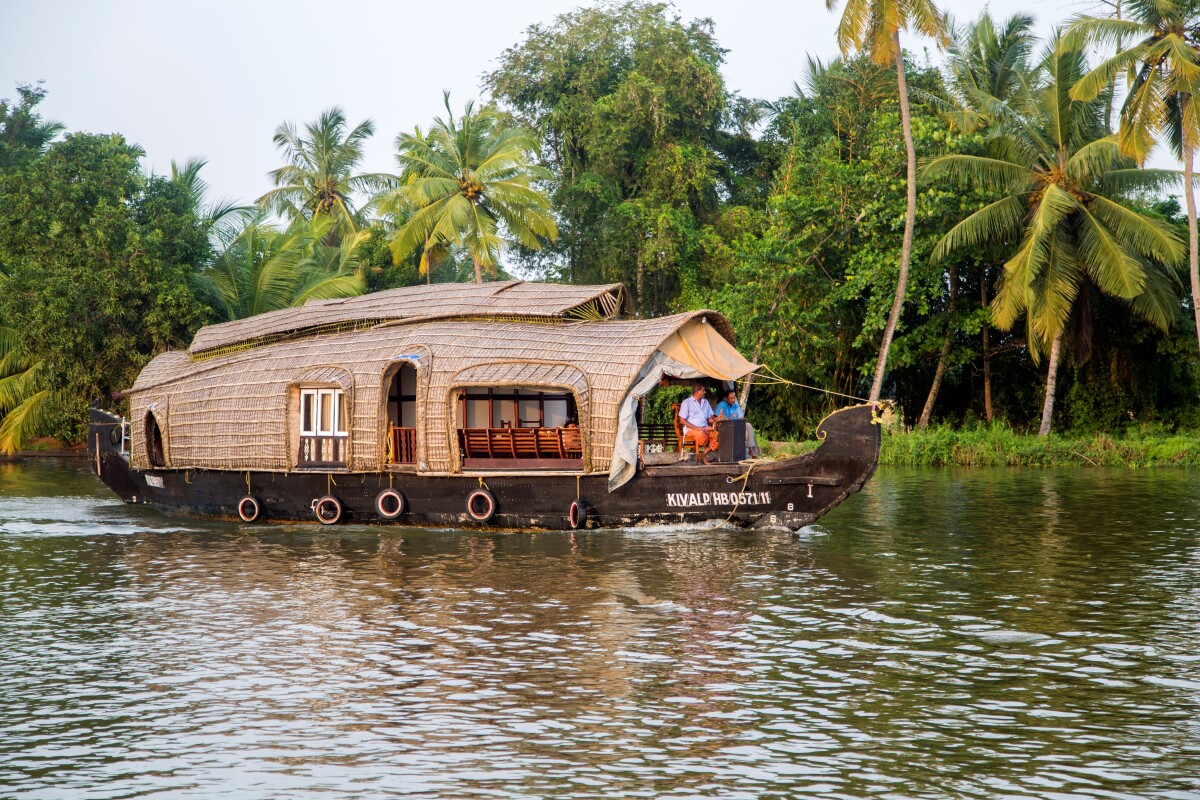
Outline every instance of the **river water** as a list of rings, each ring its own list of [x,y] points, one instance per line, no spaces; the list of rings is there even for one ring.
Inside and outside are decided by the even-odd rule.
[[[670,529],[518,534],[316,526],[242,526],[175,519],[118,503],[79,463],[0,462],[0,798],[538,798],[1027,797],[1031,798],[1200,797],[1200,476],[1181,471],[881,471],[862,493],[801,534]]]

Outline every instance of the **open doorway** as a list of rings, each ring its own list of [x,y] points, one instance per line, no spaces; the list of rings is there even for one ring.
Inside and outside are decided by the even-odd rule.
[[[145,439],[149,463],[152,468],[160,468],[165,467],[165,448],[162,433],[155,415],[151,412],[146,414],[146,424]]]
[[[412,363],[404,362],[392,376],[388,384],[387,403],[388,438],[388,464],[416,464],[417,392],[417,376],[415,367]]]

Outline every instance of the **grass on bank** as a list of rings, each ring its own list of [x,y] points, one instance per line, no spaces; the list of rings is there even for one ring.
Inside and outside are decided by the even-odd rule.
[[[961,429],[942,427],[931,428],[923,432],[885,429],[879,463],[892,466],[1010,466],[1033,467],[1068,466],[1101,467],[1200,467],[1200,434],[1160,430],[1128,431],[1115,436],[1106,434],[1037,436],[1017,433],[1004,425]],[[814,441],[798,442],[770,442],[765,449],[765,455],[778,458],[809,452],[819,444]]]

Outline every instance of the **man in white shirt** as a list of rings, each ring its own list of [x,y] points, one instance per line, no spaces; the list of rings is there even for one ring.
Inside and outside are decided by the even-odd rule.
[[[681,449],[686,442],[695,441],[698,447],[698,460],[707,464],[706,458],[710,450],[709,445],[712,434],[711,424],[714,416],[713,410],[705,396],[706,390],[702,383],[693,383],[693,394],[684,400],[680,407],[678,414],[684,434]]]

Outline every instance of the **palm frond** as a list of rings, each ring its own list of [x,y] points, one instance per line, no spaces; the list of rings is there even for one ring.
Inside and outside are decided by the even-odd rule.
[[[31,441],[44,433],[52,394],[50,390],[44,389],[28,396],[19,404],[6,413],[0,423],[0,454],[13,455],[26,446]]]

